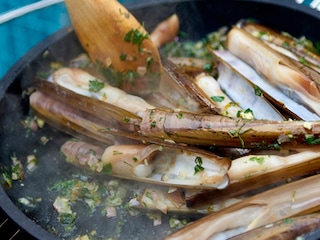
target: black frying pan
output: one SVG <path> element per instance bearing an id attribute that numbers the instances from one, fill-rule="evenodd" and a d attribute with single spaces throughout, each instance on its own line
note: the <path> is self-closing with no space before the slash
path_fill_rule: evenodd
<path id="1" fill-rule="evenodd" d="M 38 71 L 48 71 L 50 62 L 57 61 L 65 63 L 80 53 L 82 49 L 71 27 L 67 27 L 52 35 L 34 48 L 15 64 L 0 82 L 0 171 L 11 164 L 10 158 L 14 152 L 18 158 L 22 159 L 32 153 L 36 153 L 40 161 L 38 169 L 31 174 L 27 173 L 24 180 L 15 182 L 12 188 L 8 188 L 4 183 L 0 191 L 0 205 L 9 216 L 33 236 L 40 239 L 70 238 L 79 234 L 85 234 L 91 229 L 97 229 L 97 239 L 111 236 L 115 228 L 115 223 L 100 216 L 81 215 L 76 229 L 70 234 L 57 220 L 57 215 L 51 206 L 56 194 L 48 189 L 59 179 L 68 179 L 72 175 L 88 174 L 81 170 L 66 163 L 60 154 L 59 147 L 71 137 L 48 126 L 36 132 L 27 132 L 19 122 L 29 114 L 29 105 L 27 97 L 22 97 L 22 92 L 32 86 L 34 77 Z M 145 27 L 149 30 L 153 29 L 156 24 L 173 13 L 178 13 L 181 23 L 181 30 L 187 33 L 191 39 L 198 39 L 221 26 L 230 26 L 242 18 L 254 18 L 271 27 L 288 32 L 296 36 L 304 35 L 314 41 L 320 39 L 319 25 L 320 21 L 320 14 L 310 8 L 296 4 L 292 0 L 254 1 L 245 0 L 241 1 L 232 0 L 216 1 L 171 1 L 152 1 L 142 4 L 136 4 L 128 6 L 139 20 L 145 23 Z M 164 237 L 169 227 L 165 223 L 158 227 L 152 227 L 152 221 L 143 215 L 136 217 L 128 216 L 124 219 L 126 226 L 119 238 L 142 239 L 159 239 Z M 28 208 L 18 203 L 18 197 L 35 196 L 42 199 L 35 208 Z M 46 145 L 40 143 L 39 138 L 44 135 L 51 139 Z M 192 220 L 200 216 L 186 216 Z M 173 214 L 166 217 L 177 216 Z"/>

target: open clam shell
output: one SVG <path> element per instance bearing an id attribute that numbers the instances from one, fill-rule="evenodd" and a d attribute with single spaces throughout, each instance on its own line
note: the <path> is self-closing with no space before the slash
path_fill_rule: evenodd
<path id="1" fill-rule="evenodd" d="M 320 73 L 310 74 L 308 67 L 302 68 L 296 61 L 291 59 L 280 53 L 275 51 L 261 41 L 255 38 L 247 32 L 239 28 L 235 27 L 229 31 L 226 46 L 230 52 L 244 61 L 254 68 L 266 81 L 275 86 L 295 101 L 297 101 L 313 111 L 320 116 L 320 92 L 319 83 Z"/>
<path id="2" fill-rule="evenodd" d="M 188 149 L 178 149 L 156 145 L 113 145 L 106 148 L 102 155 L 100 150 L 98 151 L 96 146 L 78 141 L 68 141 L 61 147 L 61 151 L 66 155 L 68 161 L 74 164 L 88 168 L 96 172 L 106 173 L 123 178 L 166 186 L 190 188 L 211 189 L 228 187 L 229 179 L 227 172 L 231 164 L 230 160 L 205 151 Z"/>
<path id="3" fill-rule="evenodd" d="M 244 79 L 248 81 L 251 85 L 256 86 L 263 91 L 264 96 L 271 102 L 292 117 L 308 121 L 316 120 L 320 120 L 320 118 L 317 114 L 301 104 L 298 103 L 286 95 L 279 89 L 274 86 L 268 82 L 251 67 L 243 61 L 234 55 L 230 52 L 225 50 L 226 51 L 212 51 L 216 56 L 233 71 Z"/>

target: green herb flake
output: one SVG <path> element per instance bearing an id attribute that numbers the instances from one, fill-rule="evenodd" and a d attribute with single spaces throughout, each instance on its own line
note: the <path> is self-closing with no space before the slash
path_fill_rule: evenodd
<path id="1" fill-rule="evenodd" d="M 132 43 L 139 46 L 142 44 L 143 40 L 148 38 L 148 34 L 144 34 L 137 29 L 135 29 L 132 36 Z"/>
<path id="2" fill-rule="evenodd" d="M 262 92 L 260 88 L 259 87 L 255 85 L 254 88 L 254 92 L 256 96 L 262 96 Z"/>
<path id="3" fill-rule="evenodd" d="M 146 197 L 152 200 L 153 200 L 153 197 L 151 192 L 147 191 L 145 194 Z"/>
<path id="4" fill-rule="evenodd" d="M 134 156 L 133 159 L 134 162 L 137 162 L 139 160 L 138 157 Z"/>
<path id="5" fill-rule="evenodd" d="M 112 173 L 112 166 L 109 162 L 109 164 L 104 165 L 102 171 L 100 171 L 104 174 L 109 175 Z"/>
<path id="6" fill-rule="evenodd" d="M 91 149 L 89 149 L 87 153 L 89 155 L 97 156 L 95 155 L 97 154 L 95 150 Z"/>
<path id="7" fill-rule="evenodd" d="M 132 35 L 134 30 L 132 29 L 126 33 L 124 37 L 124 41 L 129 43 L 130 42 L 131 42 Z"/>
<path id="8" fill-rule="evenodd" d="M 232 137 L 236 137 L 238 133 L 238 131 L 234 130 L 230 130 L 229 133 Z"/>
<path id="9" fill-rule="evenodd" d="M 93 92 L 97 92 L 104 88 L 105 84 L 102 82 L 96 79 L 94 80 L 90 80 L 89 83 L 89 91 Z"/>
<path id="10" fill-rule="evenodd" d="M 176 114 L 176 115 L 178 119 L 182 119 L 183 117 L 183 113 L 180 113 Z"/>
<path id="11" fill-rule="evenodd" d="M 309 64 L 305 58 L 304 57 L 300 57 L 299 60 L 299 62 L 306 66 L 309 66 Z"/>
<path id="12" fill-rule="evenodd" d="M 69 225 L 74 223 L 76 218 L 76 213 L 62 213 L 59 215 L 59 219 L 62 224 L 66 224 Z"/>
<path id="13" fill-rule="evenodd" d="M 156 121 L 152 121 L 150 125 L 152 127 L 150 128 L 155 128 L 156 126 Z"/>
<path id="14" fill-rule="evenodd" d="M 9 187 L 10 189 L 12 186 L 12 182 L 11 173 L 9 169 L 9 167 L 5 167 L 4 172 L 2 174 L 2 179 Z"/>
<path id="15" fill-rule="evenodd" d="M 146 65 L 148 70 L 150 68 L 154 60 L 153 57 L 148 57 L 147 60 L 147 64 Z"/>
<path id="16" fill-rule="evenodd" d="M 283 47 L 285 48 L 289 48 L 290 46 L 289 42 L 288 41 L 284 41 L 282 44 Z"/>
<path id="17" fill-rule="evenodd" d="M 123 61 L 125 61 L 127 59 L 127 55 L 124 53 L 123 52 L 120 56 L 120 60 Z"/>
<path id="18" fill-rule="evenodd" d="M 208 72 L 212 72 L 213 68 L 213 67 L 212 63 L 207 63 L 202 66 L 203 70 Z"/>
<path id="19" fill-rule="evenodd" d="M 264 163 L 264 157 L 250 157 L 249 160 L 250 161 L 256 162 L 261 165 Z"/>
<path id="20" fill-rule="evenodd" d="M 71 192 L 73 188 L 74 188 L 78 181 L 75 179 L 71 179 L 73 180 L 61 181 L 60 181 L 54 184 L 52 188 L 51 186 L 51 190 L 60 192 L 60 194 L 65 195 L 69 195 Z"/>
<path id="21" fill-rule="evenodd" d="M 253 119 L 254 117 L 253 111 L 249 108 L 245 110 L 240 110 L 237 112 L 237 116 L 238 118 L 249 119 Z"/>
<path id="22" fill-rule="evenodd" d="M 221 102 L 226 98 L 223 96 L 212 96 L 211 99 L 215 102 Z"/>
<path id="23" fill-rule="evenodd" d="M 295 221 L 291 218 L 285 218 L 284 220 L 283 218 L 283 223 L 288 224 L 290 224 L 294 222 Z"/>
<path id="24" fill-rule="evenodd" d="M 141 46 L 143 40 L 148 38 L 148 33 L 144 34 L 137 29 L 132 29 L 126 33 L 124 37 L 124 41 L 130 43 L 130 42 L 135 45 Z"/>
<path id="25" fill-rule="evenodd" d="M 126 117 L 122 120 L 126 123 L 129 123 L 130 122 L 130 118 L 128 117 Z"/>
<path id="26" fill-rule="evenodd" d="M 305 135 L 305 140 L 307 144 L 313 145 L 320 144 L 320 136 L 317 137 L 319 138 L 315 138 L 315 136 L 313 135 Z"/>
<path id="27" fill-rule="evenodd" d="M 197 156 L 195 159 L 196 166 L 194 168 L 194 175 L 195 175 L 200 172 L 203 171 L 204 171 L 204 167 L 201 165 L 203 164 L 202 159 L 201 157 Z"/>

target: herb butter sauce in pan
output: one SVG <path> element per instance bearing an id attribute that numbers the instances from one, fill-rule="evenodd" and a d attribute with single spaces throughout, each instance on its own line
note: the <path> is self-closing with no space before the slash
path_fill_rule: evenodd
<path id="1" fill-rule="evenodd" d="M 131 201 L 145 188 L 146 201 L 154 196 L 160 196 L 160 192 L 168 188 L 93 173 L 82 169 L 68 163 L 61 151 L 61 146 L 73 137 L 46 124 L 42 127 L 42 121 L 30 113 L 29 100 L 29 92 L 33 90 L 35 76 L 49 71 L 56 66 L 68 65 L 70 61 L 79 55 L 83 50 L 71 26 L 56 33 L 34 48 L 11 69 L 0 83 L 0 163 L 2 179 L 2 187 L 0 191 L 0 204 L 7 214 L 23 228 L 39 239 L 74 239 L 86 236 L 90 239 L 162 239 L 189 223 L 203 217 L 205 209 L 188 213 L 171 211 L 165 214 L 160 211 L 149 211 L 129 207 Z M 150 32 L 158 23 L 175 13 L 179 16 L 180 30 L 187 40 L 201 40 L 209 33 L 215 31 L 224 26 L 231 27 L 241 19 L 256 19 L 266 26 L 287 32 L 298 37 L 303 35 L 314 42 L 320 39 L 320 33 L 317 29 L 320 21 L 319 13 L 295 4 L 291 1 L 154 1 L 127 6 L 139 21 L 144 23 L 145 28 Z M 198 160 L 197 167 L 201 166 Z"/>

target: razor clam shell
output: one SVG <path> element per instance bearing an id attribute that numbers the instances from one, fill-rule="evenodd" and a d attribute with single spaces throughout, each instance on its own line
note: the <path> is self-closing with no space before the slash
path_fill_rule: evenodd
<path id="1" fill-rule="evenodd" d="M 53 82 L 41 79 L 35 78 L 35 85 L 37 89 L 48 96 L 64 103 L 72 107 L 77 108 L 109 122 L 111 120 L 116 120 L 119 122 L 125 123 L 124 120 L 127 119 L 128 126 L 137 124 L 141 121 L 140 117 L 126 110 L 116 106 L 85 95 L 81 95 L 75 92 L 57 84 Z M 84 94 L 87 94 L 86 90 Z"/>
<path id="2" fill-rule="evenodd" d="M 264 41 L 264 42 L 269 44 L 272 48 L 277 49 L 282 52 L 284 51 L 278 49 L 285 49 L 287 50 L 285 54 L 298 61 L 299 61 L 299 58 L 303 58 L 308 63 L 306 64 L 320 73 L 320 56 L 310 49 L 302 44 L 297 42 L 300 41 L 287 34 L 279 32 L 257 23 L 241 20 L 236 26 L 243 29 L 249 33 L 253 36 Z"/>
<path id="3" fill-rule="evenodd" d="M 60 125 L 66 128 L 74 124 L 78 127 L 71 130 L 86 135 L 89 131 L 93 138 L 98 137 L 103 137 L 104 134 L 130 138 L 131 139 L 162 145 L 174 146 L 176 148 L 182 148 L 187 145 L 217 146 L 249 148 L 285 148 L 318 147 L 316 143 L 313 147 L 306 139 L 307 136 L 313 136 L 316 141 L 319 137 L 320 131 L 320 122 L 284 121 L 250 120 L 238 119 L 234 119 L 217 115 L 194 114 L 190 113 L 165 109 L 153 109 L 145 112 L 141 121 L 137 121 L 133 123 L 125 121 L 127 115 L 120 115 L 124 112 L 115 111 L 121 121 L 117 121 L 113 118 L 108 121 L 96 117 L 94 118 L 101 119 L 97 122 L 91 120 L 94 114 L 82 112 L 81 115 L 73 105 L 68 105 L 63 101 L 59 101 L 48 94 L 42 94 L 42 98 L 50 98 L 51 104 L 42 104 L 44 100 L 35 98 L 31 103 L 31 107 L 42 116 L 56 127 L 60 129 Z M 55 106 L 57 103 L 59 107 Z"/>
<path id="4" fill-rule="evenodd" d="M 186 227 L 165 238 L 167 240 L 176 240 L 181 239 L 185 240 L 202 239 L 207 239 L 217 233 L 222 232 L 228 229 L 235 229 L 241 227 L 246 231 L 283 219 L 308 212 L 310 213 L 319 210 L 320 206 L 320 192 L 315 190 L 320 187 L 320 175 L 315 175 L 290 183 L 272 189 L 248 198 L 222 210 L 204 217 L 190 224 Z"/>
<path id="5" fill-rule="evenodd" d="M 107 148 L 102 156 L 102 161 L 106 164 L 111 164 L 112 168 L 112 175 L 133 180 L 161 185 L 174 187 L 204 189 L 213 189 L 217 188 L 222 189 L 228 186 L 229 180 L 227 173 L 231 163 L 229 159 L 219 157 L 209 152 L 191 148 L 177 149 L 173 147 L 165 147 L 157 145 L 140 146 L 132 145 L 121 145 L 117 146 L 111 146 Z M 196 173 L 195 170 L 196 164 L 195 159 L 200 157 L 203 170 Z M 119 152 L 124 154 L 117 156 L 112 155 L 114 151 Z"/>
<path id="6" fill-rule="evenodd" d="M 246 109 L 250 108 L 253 112 L 254 117 L 255 119 L 276 120 L 280 121 L 285 119 L 274 107 L 261 96 L 256 95 L 252 85 L 248 83 L 248 81 L 243 79 L 243 78 L 231 71 L 229 67 L 221 62 L 218 67 L 219 77 L 216 79 L 221 87 L 226 93 L 234 102 L 238 103 L 241 108 Z"/>
<path id="7" fill-rule="evenodd" d="M 103 119 L 87 110 L 91 108 L 91 105 L 103 113 L 106 109 L 107 106 L 102 106 L 105 108 L 100 108 L 98 103 L 96 107 L 94 104 L 98 100 L 88 98 L 89 102 L 88 103 L 83 95 L 78 107 L 77 104 L 73 105 L 73 100 L 77 100 L 72 97 L 74 93 L 67 95 L 62 94 L 60 100 L 65 100 L 63 101 L 56 100 L 60 95 L 51 95 L 46 92 L 44 93 L 37 91 L 30 96 L 30 105 L 33 110 L 39 116 L 52 126 L 77 138 L 93 141 L 99 144 L 103 143 L 104 144 L 110 145 L 120 141 L 124 143 L 132 142 L 133 140 L 144 141 L 146 140 L 135 133 L 137 126 L 131 123 L 122 121 L 117 121 L 113 116 L 118 115 L 122 119 L 125 117 L 118 112 L 111 112 L 117 109 L 112 107 L 110 113 L 106 112 L 108 114 L 102 114 Z M 71 105 L 66 104 L 69 99 L 70 96 Z M 87 111 L 83 111 L 80 106 L 84 106 Z M 86 105 L 82 105 L 81 103 L 86 103 Z"/>
<path id="8" fill-rule="evenodd" d="M 68 162 L 91 170 L 95 172 L 103 173 L 104 166 L 111 165 L 111 171 L 110 175 L 118 177 L 143 182 L 166 186 L 187 188 L 206 189 L 225 188 L 229 182 L 227 171 L 231 163 L 229 159 L 220 157 L 208 152 L 197 150 L 193 152 L 190 148 L 185 150 L 170 148 L 164 148 L 157 145 L 115 145 L 107 147 L 101 156 L 95 154 L 93 159 L 88 153 L 90 149 L 98 149 L 96 146 L 78 141 L 67 141 L 60 149 L 65 155 Z M 203 171 L 195 172 L 195 158 L 199 156 L 202 160 Z M 96 154 L 102 151 L 95 150 Z"/>
<path id="9" fill-rule="evenodd" d="M 144 189 L 134 198 L 130 200 L 129 205 L 131 207 L 142 209 L 155 210 L 159 210 L 165 213 L 169 212 L 190 213 L 194 213 L 207 214 L 215 212 L 230 206 L 242 200 L 243 199 L 237 198 L 233 198 L 220 200 L 216 201 L 216 199 L 211 197 L 209 201 L 198 205 L 194 207 L 187 206 L 187 201 L 185 197 L 185 194 L 189 189 L 176 189 L 172 190 L 165 188 L 160 188 L 157 186 L 149 186 Z M 190 189 L 192 191 L 194 189 Z"/>
<path id="10" fill-rule="evenodd" d="M 196 204 L 200 204 L 203 202 L 210 201 L 210 196 L 215 196 L 216 200 L 232 198 L 242 196 L 250 196 L 255 193 L 267 190 L 276 186 L 277 185 L 287 183 L 288 179 L 292 181 L 311 174 L 317 174 L 318 170 L 320 167 L 320 152 L 316 150 L 305 149 L 300 152 L 292 152 L 282 155 L 278 152 L 274 151 L 266 151 L 262 156 L 259 152 L 255 155 L 250 155 L 234 159 L 228 173 L 230 180 L 228 188 L 219 190 L 199 191 L 194 193 L 193 196 L 188 198 L 188 206 L 192 207 Z M 265 161 L 258 162 L 258 159 L 264 156 L 265 157 Z M 271 164 L 267 163 L 267 159 L 271 160 Z"/>
<path id="11" fill-rule="evenodd" d="M 212 76 L 209 76 L 205 74 L 201 74 L 195 77 L 195 83 L 198 88 L 202 90 L 206 97 L 211 100 L 211 102 L 220 110 L 217 110 L 220 115 L 236 118 L 238 114 L 242 111 L 242 108 L 241 108 L 236 104 L 223 92 L 218 83 Z M 243 118 L 250 119 L 254 118 L 253 117 L 251 113 L 249 116 L 243 116 Z M 219 97 L 221 101 L 215 101 L 211 98 L 214 97 Z"/>
<path id="12" fill-rule="evenodd" d="M 231 52 L 252 66 L 260 74 L 266 78 L 264 79 L 277 87 L 282 86 L 294 89 L 301 98 L 303 104 L 314 111 L 320 116 L 320 89 L 317 82 L 319 82 L 320 75 L 316 74 L 314 80 L 312 75 L 304 68 L 301 69 L 297 62 L 275 51 L 271 48 L 245 31 L 235 27 L 229 31 L 226 46 L 229 50 Z"/>
<path id="13" fill-rule="evenodd" d="M 129 94 L 118 88 L 110 86 L 109 84 L 98 79 L 87 72 L 80 69 L 74 68 L 61 68 L 53 73 L 51 78 L 49 78 L 49 82 L 51 80 L 61 86 L 80 95 L 93 98 L 106 103 L 116 106 L 120 108 L 125 109 L 135 115 L 139 116 L 146 109 L 150 109 L 155 108 L 140 97 Z M 96 91 L 90 91 L 90 82 L 94 80 L 98 82 L 103 83 L 103 87 Z"/>
<path id="14" fill-rule="evenodd" d="M 272 103 L 272 100 L 280 106 L 281 106 L 284 111 L 289 111 L 289 115 L 292 115 L 306 121 L 311 121 L 320 120 L 319 116 L 302 105 L 294 101 L 278 89 L 270 84 L 266 81 L 251 67 L 228 51 L 213 51 L 214 55 L 216 56 L 223 62 L 231 69 L 238 74 L 248 81 L 252 84 L 258 86 L 264 93 L 266 98 Z"/>
<path id="15" fill-rule="evenodd" d="M 229 239 L 230 240 L 254 239 L 259 240 L 274 239 L 272 240 L 291 239 L 303 239 L 308 239 L 310 238 L 304 238 L 304 234 L 307 234 L 320 228 L 320 214 L 318 213 L 304 215 L 281 220 L 273 223 L 269 224 L 263 226 L 235 236 Z M 311 238 L 312 239 L 316 238 Z"/>
<path id="16" fill-rule="evenodd" d="M 215 113 L 217 108 L 211 100 L 207 98 L 205 94 L 199 89 L 193 81 L 190 76 L 183 72 L 183 70 L 167 59 L 162 60 L 164 70 L 162 74 L 159 88 L 159 92 L 169 101 L 177 107 L 175 108 L 194 113 L 205 113 L 203 112 L 211 113 Z"/>
<path id="17" fill-rule="evenodd" d="M 101 143 L 109 145 L 114 144 L 116 140 L 114 135 L 102 133 L 95 131 L 103 126 L 102 120 L 92 116 L 88 119 L 89 115 L 85 112 L 81 111 L 77 108 L 71 107 L 39 91 L 35 91 L 30 97 L 30 106 L 42 120 L 43 118 L 47 123 L 60 130 L 64 132 L 79 138 L 83 139 L 88 140 L 88 139 L 96 141 L 101 144 Z"/>
<path id="18" fill-rule="evenodd" d="M 217 115 L 193 114 L 187 112 L 158 109 L 154 109 L 145 112 L 140 125 L 141 134 L 150 138 L 162 140 L 164 142 L 169 142 L 182 143 L 200 146 L 217 146 L 268 149 L 279 148 L 292 148 L 311 147 L 310 142 L 306 141 L 307 135 L 308 137 L 311 133 L 315 140 L 319 138 L 320 130 L 320 122 L 286 121 L 248 120 L 237 118 L 231 118 Z M 316 143 L 313 147 L 317 147 Z"/>

